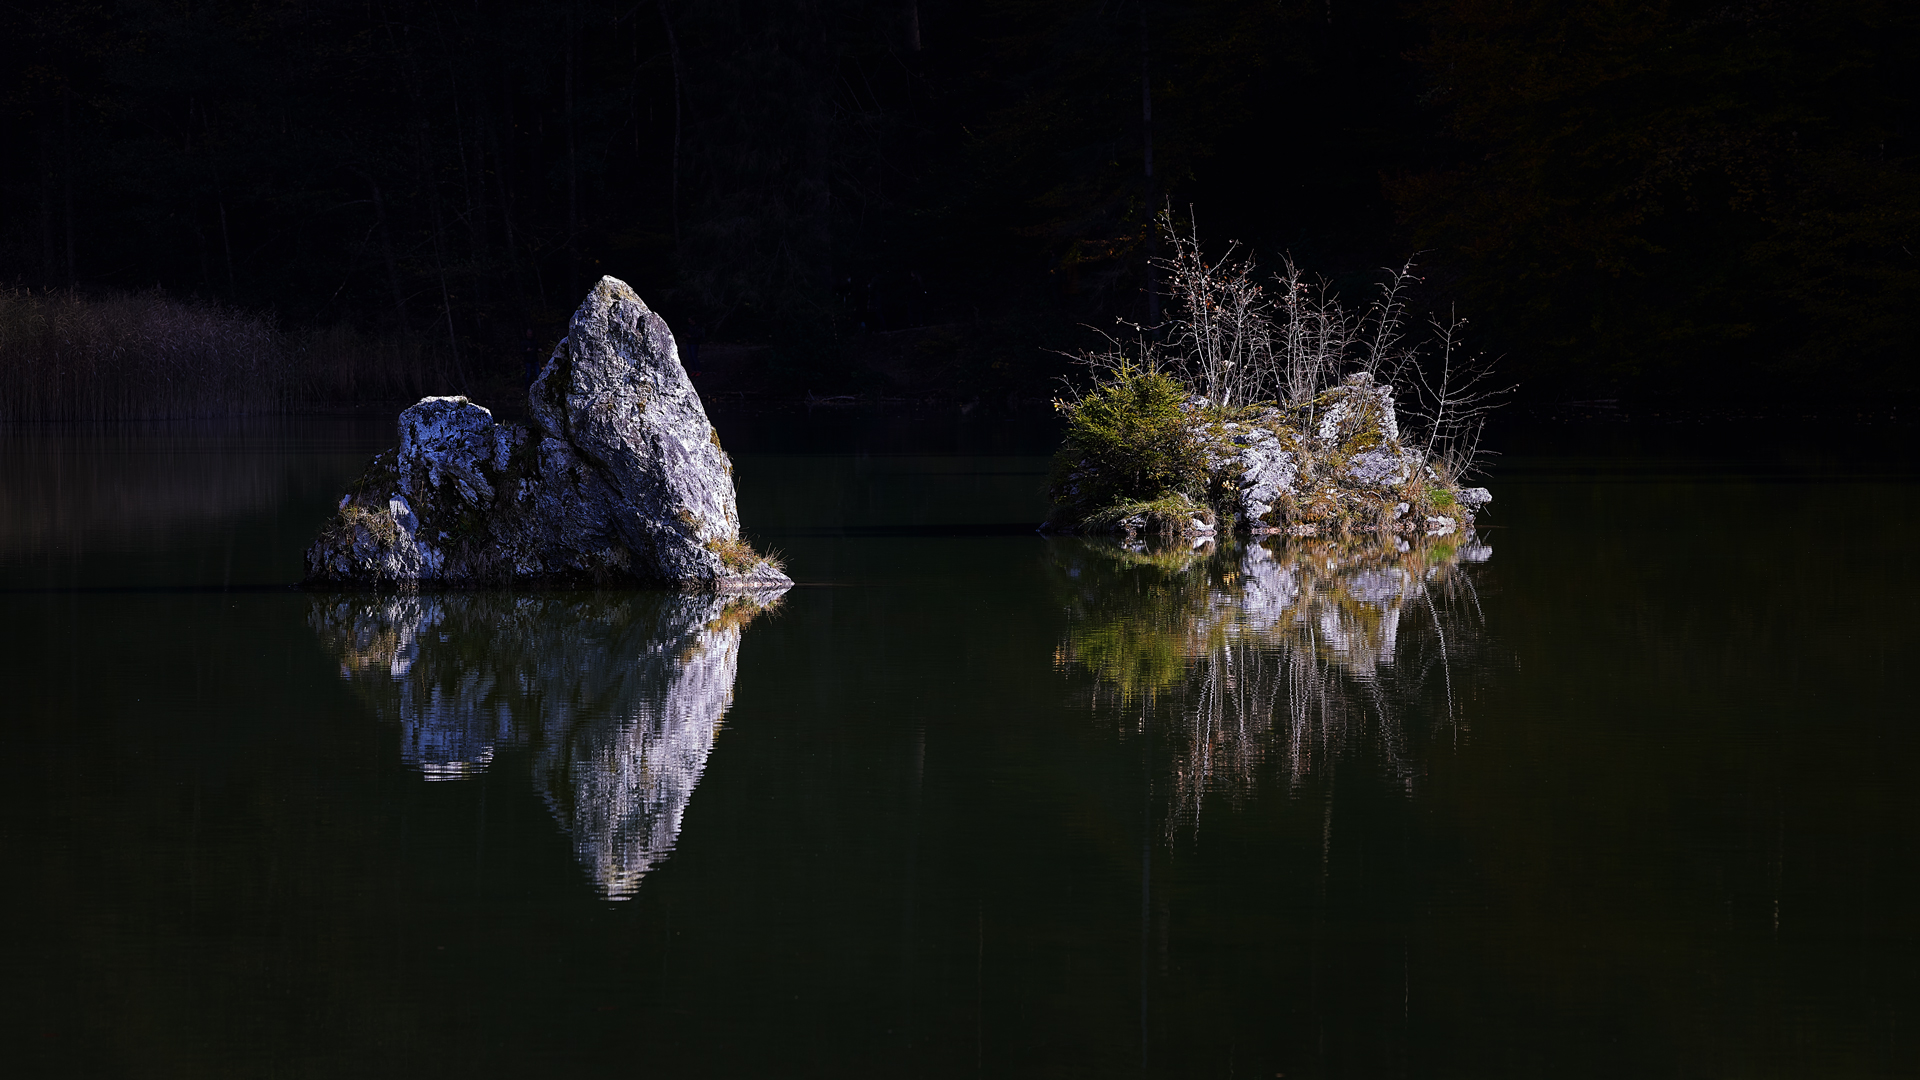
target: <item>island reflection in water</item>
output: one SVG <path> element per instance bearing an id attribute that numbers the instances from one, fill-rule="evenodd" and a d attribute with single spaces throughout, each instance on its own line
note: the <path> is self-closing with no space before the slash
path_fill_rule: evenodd
<path id="1" fill-rule="evenodd" d="M 319 597 L 311 605 L 310 624 L 341 661 L 341 673 L 381 717 L 402 727 L 402 759 L 429 780 L 454 780 L 482 772 L 506 749 L 532 748 L 534 782 L 573 843 L 576 854 L 607 899 L 627 899 L 671 851 L 732 696 L 743 626 L 776 605 L 784 589 L 725 596 L 665 593 L 542 595 L 468 594 Z"/>
<path id="2" fill-rule="evenodd" d="M 1086 693 L 1095 710 L 1143 733 L 1156 726 L 1174 746 L 1169 832 L 1183 822 L 1195 823 L 1206 793 L 1248 791 L 1264 765 L 1279 754 L 1288 783 L 1297 786 L 1317 767 L 1343 754 L 1369 748 L 1387 774 L 1411 788 L 1417 770 L 1408 745 L 1415 728 L 1460 733 L 1459 682 L 1484 668 L 1484 644 L 1475 569 L 1493 554 L 1477 536 L 1269 539 L 1258 542 L 1162 546 L 1082 540 L 1057 541 L 1054 560 L 1071 621 L 1055 661 L 1068 674 L 1091 675 Z"/>

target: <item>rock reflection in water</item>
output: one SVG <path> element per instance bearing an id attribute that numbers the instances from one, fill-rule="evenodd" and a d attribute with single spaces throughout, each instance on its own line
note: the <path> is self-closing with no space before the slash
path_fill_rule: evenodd
<path id="1" fill-rule="evenodd" d="M 1152 722 L 1166 723 L 1176 745 L 1172 823 L 1194 819 L 1207 791 L 1245 789 L 1265 761 L 1279 754 L 1290 783 L 1298 784 L 1322 761 L 1366 744 L 1373 747 L 1387 771 L 1410 785 L 1415 771 L 1407 746 L 1409 718 L 1418 712 L 1440 726 L 1458 726 L 1454 677 L 1481 644 L 1478 598 L 1470 566 L 1490 560 L 1490 548 L 1472 536 L 1438 538 L 1270 539 L 1257 543 L 1152 548 L 1091 541 L 1060 541 L 1056 549 L 1073 624 L 1056 657 L 1064 668 L 1093 675 L 1090 695 L 1096 707 L 1144 730 Z"/>
<path id="2" fill-rule="evenodd" d="M 326 597 L 314 599 L 310 619 L 316 632 L 340 658 L 342 674 L 383 718 L 402 727 L 402 759 L 430 780 L 458 779 L 486 769 L 503 750 L 531 748 L 535 784 L 573 841 L 576 854 L 607 898 L 625 899 L 672 849 L 733 693 L 743 625 L 778 601 L 779 591 L 721 596 L 688 594 L 528 595 L 476 594 Z"/>

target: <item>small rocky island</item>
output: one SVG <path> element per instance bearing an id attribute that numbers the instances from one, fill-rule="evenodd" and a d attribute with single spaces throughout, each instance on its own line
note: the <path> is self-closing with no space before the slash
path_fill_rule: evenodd
<path id="1" fill-rule="evenodd" d="M 1199 538 L 1229 527 L 1259 535 L 1327 536 L 1366 532 L 1442 535 L 1469 527 L 1492 496 L 1484 487 L 1465 487 L 1413 440 L 1403 439 L 1391 388 L 1363 370 L 1297 406 L 1263 405 L 1223 410 L 1163 373 L 1126 369 L 1069 405 L 1068 439 L 1057 456 L 1050 491 L 1055 510 L 1043 528 L 1065 532 Z"/>
<path id="2" fill-rule="evenodd" d="M 1066 381 L 1054 403 L 1067 428 L 1048 484 L 1053 506 L 1043 531 L 1198 539 L 1226 530 L 1307 537 L 1371 533 L 1444 535 L 1469 527 L 1492 495 L 1464 482 L 1478 470 L 1486 418 L 1512 388 L 1490 383 L 1493 368 L 1463 345 L 1463 319 L 1430 317 L 1428 335 L 1410 326 L 1411 295 L 1419 281 L 1411 262 L 1387 273 L 1370 305 L 1349 310 L 1326 283 L 1309 280 L 1289 259 L 1268 275 L 1232 248 L 1220 260 L 1205 257 L 1190 224 L 1184 233 L 1169 211 L 1158 220 L 1174 256 L 1155 263 L 1167 285 L 1168 318 L 1150 327 L 1121 321 L 1104 350 L 1077 354 L 1089 378 Z"/>
<path id="3" fill-rule="evenodd" d="M 398 449 L 380 454 L 347 492 L 306 557 L 308 586 L 402 590 L 499 587 L 674 587 L 721 593 L 791 585 L 777 563 L 754 552 L 741 538 L 731 465 L 680 360 L 668 325 L 623 282 L 604 276 L 572 317 L 568 333 L 529 390 L 531 426 L 495 422 L 490 411 L 461 397 L 428 397 L 400 413 Z"/>

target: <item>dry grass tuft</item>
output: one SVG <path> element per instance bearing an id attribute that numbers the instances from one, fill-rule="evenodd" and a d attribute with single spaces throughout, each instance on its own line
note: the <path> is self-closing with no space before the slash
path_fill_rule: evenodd
<path id="1" fill-rule="evenodd" d="M 763 565 L 773 570 L 784 571 L 784 564 L 776 550 L 765 554 L 757 553 L 744 539 L 736 538 L 729 540 L 712 540 L 707 543 L 707 548 L 719 557 L 723 567 L 732 573 L 743 574 L 750 572 Z"/>

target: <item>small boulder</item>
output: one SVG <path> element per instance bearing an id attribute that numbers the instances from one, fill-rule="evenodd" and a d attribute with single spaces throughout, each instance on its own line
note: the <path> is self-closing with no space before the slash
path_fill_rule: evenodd
<path id="1" fill-rule="evenodd" d="M 402 464 L 398 482 L 401 493 L 414 498 L 451 482 L 459 498 L 474 505 L 489 505 L 496 495 L 487 474 L 505 469 L 508 444 L 504 429 L 495 425 L 490 411 L 462 397 L 429 397 L 401 412 L 399 423 L 400 445 L 398 459 Z"/>

